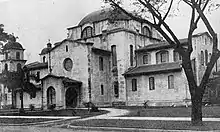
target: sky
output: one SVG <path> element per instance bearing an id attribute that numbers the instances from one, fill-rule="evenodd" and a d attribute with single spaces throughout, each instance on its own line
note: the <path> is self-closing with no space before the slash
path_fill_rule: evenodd
<path id="1" fill-rule="evenodd" d="M 83 17 L 92 12 L 101 9 L 101 6 L 103 6 L 102 0 L 0 0 L 0 23 L 5 25 L 5 30 L 9 33 L 13 33 L 19 37 L 18 42 L 20 42 L 26 50 L 25 51 L 25 57 L 28 61 L 27 63 L 39 61 L 39 54 L 46 45 L 49 39 L 51 43 L 61 41 L 67 37 L 67 28 L 69 27 L 76 26 Z M 167 21 L 179 38 L 185 38 L 187 35 L 187 29 L 189 25 L 189 15 L 186 13 L 190 10 L 184 6 L 180 9 L 185 13 L 178 14 L 178 16 L 171 18 Z M 220 14 L 220 9 L 208 15 L 211 23 L 215 30 L 220 34 L 220 18 L 218 14 Z M 197 31 L 198 32 L 202 32 L 207 31 L 201 22 Z"/>

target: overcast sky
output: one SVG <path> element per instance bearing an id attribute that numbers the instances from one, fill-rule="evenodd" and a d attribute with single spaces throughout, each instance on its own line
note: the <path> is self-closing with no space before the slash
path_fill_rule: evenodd
<path id="1" fill-rule="evenodd" d="M 10 33 L 13 33 L 20 38 L 18 41 L 22 44 L 25 49 L 25 59 L 28 59 L 28 63 L 39 60 L 39 54 L 42 48 L 46 47 L 47 42 L 48 44 L 48 39 L 50 39 L 52 44 L 58 41 L 61 41 L 66 38 L 67 32 L 66 28 L 77 25 L 81 19 L 89 13 L 94 11 L 100 9 L 103 4 L 100 0 L 0 0 L 0 23 L 5 25 L 5 30 Z M 188 15 L 183 14 L 178 17 L 170 18 L 169 24 L 178 36 L 180 38 L 186 37 L 187 33 L 187 28 L 189 24 Z M 209 18 L 213 26 L 219 34 L 220 32 L 220 19 L 219 15 L 220 13 L 220 9 L 211 14 Z M 202 25 L 197 32 L 207 31 Z M 184 12 L 188 10 L 183 8 Z"/>

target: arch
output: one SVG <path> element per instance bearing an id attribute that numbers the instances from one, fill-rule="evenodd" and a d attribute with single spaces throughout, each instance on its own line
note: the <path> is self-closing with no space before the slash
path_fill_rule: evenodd
<path id="1" fill-rule="evenodd" d="M 84 28 L 81 34 L 81 38 L 86 38 L 94 36 L 94 31 L 92 27 L 90 26 L 88 26 Z"/>
<path id="2" fill-rule="evenodd" d="M 150 29 L 146 26 L 145 25 L 142 29 L 142 33 L 144 36 L 151 37 L 151 33 Z"/>
<path id="3" fill-rule="evenodd" d="M 77 106 L 78 99 L 76 98 L 78 98 L 78 94 L 76 90 L 74 89 L 76 88 L 71 87 L 67 89 L 65 95 L 66 107 L 73 107 L 73 108 Z"/>
<path id="4" fill-rule="evenodd" d="M 156 53 L 156 62 L 157 64 L 161 63 L 165 63 L 169 62 L 169 55 L 167 50 L 163 50 Z"/>
<path id="5" fill-rule="evenodd" d="M 47 103 L 48 107 L 50 105 L 56 104 L 56 93 L 55 89 L 51 86 L 47 89 Z"/>
<path id="6" fill-rule="evenodd" d="M 21 71 L 22 67 L 20 63 L 18 63 L 17 66 L 17 71 Z"/>
<path id="7" fill-rule="evenodd" d="M 8 72 L 8 64 L 5 64 L 4 68 L 6 72 L 7 70 Z"/>

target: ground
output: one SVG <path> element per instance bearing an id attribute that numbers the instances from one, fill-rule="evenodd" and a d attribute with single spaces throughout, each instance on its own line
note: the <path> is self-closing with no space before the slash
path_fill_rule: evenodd
<path id="1" fill-rule="evenodd" d="M 177 130 L 186 131 L 192 130 L 199 131 L 207 131 L 220 130 L 220 125 L 219 127 L 220 119 L 220 106 L 211 106 L 207 107 L 203 107 L 203 114 L 204 126 L 198 127 L 191 126 L 190 121 L 190 108 L 186 108 L 182 107 L 174 108 L 169 107 L 163 108 L 149 108 L 137 107 L 133 107 L 113 108 L 101 108 L 104 110 L 110 111 L 109 113 L 103 112 L 95 113 L 91 116 L 67 116 L 66 119 L 62 119 L 58 121 L 53 118 L 51 122 L 47 122 L 47 118 L 45 123 L 37 123 L 41 121 L 36 120 L 32 120 L 36 124 L 30 124 L 28 128 L 32 129 L 34 127 L 38 128 L 40 131 L 47 130 L 48 132 L 48 128 L 51 128 L 50 132 L 51 131 L 59 130 L 66 131 L 72 130 L 77 131 L 172 131 L 179 131 Z M 26 132 L 27 128 L 21 128 Z M 20 119 L 16 119 L 18 123 Z M 3 126 L 0 130 L 3 131 Z M 19 129 L 17 125 L 16 129 Z M 3 120 L 1 117 L 0 121 Z M 9 123 L 14 123 L 12 122 L 6 122 Z M 63 117 L 58 117 L 61 118 Z"/>

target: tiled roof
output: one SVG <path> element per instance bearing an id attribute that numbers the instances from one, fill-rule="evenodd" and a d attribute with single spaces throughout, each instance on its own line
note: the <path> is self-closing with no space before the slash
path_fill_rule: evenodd
<path id="1" fill-rule="evenodd" d="M 63 83 L 70 83 L 83 84 L 81 83 L 83 82 L 72 79 L 69 78 L 64 76 L 60 76 L 49 74 L 47 75 L 40 80 L 43 80 L 50 77 L 55 78 L 62 79 Z"/>
<path id="2" fill-rule="evenodd" d="M 38 69 L 48 68 L 48 63 L 32 62 L 34 63 L 31 63 L 24 66 L 29 70 L 33 70 Z"/>
<path id="3" fill-rule="evenodd" d="M 167 41 L 163 41 L 158 43 L 148 45 L 142 48 L 136 50 L 137 52 L 140 51 L 145 51 L 145 50 L 149 51 L 161 49 L 172 48 L 172 47 Z M 188 39 L 186 38 L 182 39 L 179 39 L 179 40 L 182 45 L 186 45 L 188 41 Z M 205 34 L 208 34 L 206 35 L 211 36 L 206 32 L 201 32 L 203 33 L 194 34 L 193 37 L 196 37 L 201 36 Z"/>
<path id="4" fill-rule="evenodd" d="M 174 71 L 180 71 L 182 69 L 181 64 L 180 62 L 174 62 L 170 63 L 164 63 L 160 64 L 150 65 L 139 66 L 132 69 L 124 73 L 124 76 L 129 76 L 140 75 L 144 75 L 156 73 L 162 73 Z"/>

